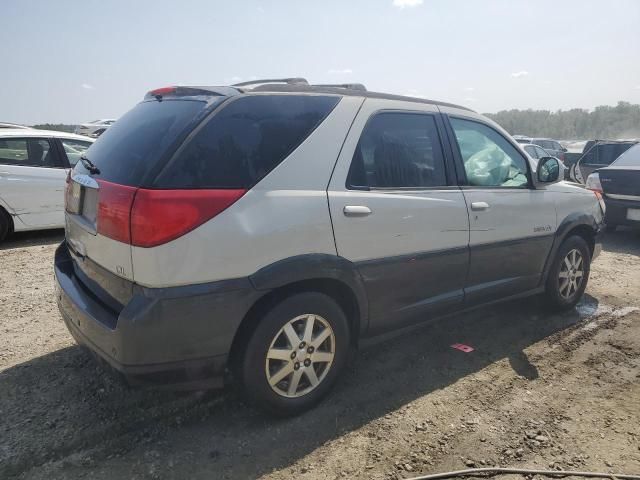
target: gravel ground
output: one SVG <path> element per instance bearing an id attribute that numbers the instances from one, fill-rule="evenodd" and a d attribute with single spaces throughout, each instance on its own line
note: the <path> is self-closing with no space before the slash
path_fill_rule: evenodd
<path id="1" fill-rule="evenodd" d="M 549 315 L 533 299 L 508 303 L 448 318 L 376 343 L 361 352 L 332 395 L 316 409 L 292 420 L 272 420 L 242 404 L 233 392 L 181 393 L 128 389 L 76 346 L 60 320 L 53 297 L 52 256 L 63 234 L 59 231 L 18 235 L 0 247 L 0 301 L 2 344 L 0 351 L 0 478 L 51 479 L 59 478 L 138 479 L 288 478 L 321 479 L 346 478 L 405 478 L 425 473 L 491 465 L 640 473 L 640 235 L 625 230 L 605 238 L 605 250 L 594 265 L 587 293 L 577 309 L 562 315 Z M 458 341 L 475 347 L 470 354 L 449 347 Z"/>

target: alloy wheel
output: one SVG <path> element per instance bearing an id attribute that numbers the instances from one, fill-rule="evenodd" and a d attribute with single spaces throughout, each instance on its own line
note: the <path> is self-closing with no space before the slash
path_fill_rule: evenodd
<path id="1" fill-rule="evenodd" d="M 329 323 L 322 316 L 311 314 L 305 314 L 288 321 L 278 332 L 273 339 L 267 353 L 265 361 L 265 369 L 267 380 L 273 391 L 282 396 L 290 398 L 297 398 L 307 394 L 313 390 L 323 381 L 330 369 L 334 359 L 335 351 L 335 335 Z"/>
<path id="2" fill-rule="evenodd" d="M 559 274 L 559 293 L 563 298 L 568 299 L 572 297 L 579 289 L 584 279 L 584 260 L 582 255 L 578 249 L 572 249 L 567 254 L 562 262 Z"/>

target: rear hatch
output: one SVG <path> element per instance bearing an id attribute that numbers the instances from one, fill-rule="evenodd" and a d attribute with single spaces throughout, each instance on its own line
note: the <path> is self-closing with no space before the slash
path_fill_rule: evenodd
<path id="1" fill-rule="evenodd" d="M 632 169 L 625 169 L 609 167 L 598 171 L 605 196 L 612 196 L 613 199 L 617 196 L 634 197 L 640 202 L 640 168 Z"/>
<path id="2" fill-rule="evenodd" d="M 613 164 L 606 168 L 600 169 L 598 172 L 603 190 L 605 196 L 616 199 L 623 200 L 640 201 L 640 145 L 635 145 L 627 150 L 615 160 Z"/>
<path id="3" fill-rule="evenodd" d="M 68 181 L 66 192 L 66 240 L 79 278 L 95 294 L 115 301 L 116 307 L 127 302 L 135 276 L 131 256 L 132 243 L 144 244 L 145 239 L 133 215 L 135 200 L 139 197 L 138 219 L 147 215 L 144 201 L 154 178 L 184 140 L 207 114 L 237 91 L 223 88 L 221 92 L 191 88 L 169 88 L 150 92 L 145 99 L 116 122 L 90 147 L 74 169 Z"/>

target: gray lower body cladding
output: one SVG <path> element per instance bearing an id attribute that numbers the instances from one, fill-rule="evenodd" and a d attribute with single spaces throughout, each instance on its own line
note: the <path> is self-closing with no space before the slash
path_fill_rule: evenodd
<path id="1" fill-rule="evenodd" d="M 83 265 L 81 269 L 76 263 L 92 261 L 73 256 L 64 242 L 57 250 L 55 257 L 56 297 L 61 314 L 69 330 L 78 343 L 87 347 L 100 358 L 124 375 L 129 383 L 196 384 L 204 383 L 208 386 L 221 386 L 227 359 L 235 333 L 247 311 L 264 292 L 255 290 L 248 279 L 237 279 L 192 286 L 151 289 L 141 287 L 132 283 L 127 287 L 119 277 L 101 269 L 99 282 L 87 285 L 83 272 L 100 270 L 95 264 Z"/>

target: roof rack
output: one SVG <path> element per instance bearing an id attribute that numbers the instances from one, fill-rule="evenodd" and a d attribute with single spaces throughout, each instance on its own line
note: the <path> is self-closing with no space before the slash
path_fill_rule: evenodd
<path id="1" fill-rule="evenodd" d="M 292 77 L 294 78 L 271 79 L 259 79 L 237 83 L 231 86 L 240 87 L 261 84 L 272 83 L 276 83 L 297 84 L 310 85 L 306 79 L 299 77 Z"/>
<path id="2" fill-rule="evenodd" d="M 315 84 L 311 86 L 317 87 L 321 87 L 340 88 L 355 90 L 360 91 L 367 91 L 367 89 L 363 84 L 357 83 L 346 83 L 342 84 Z"/>

